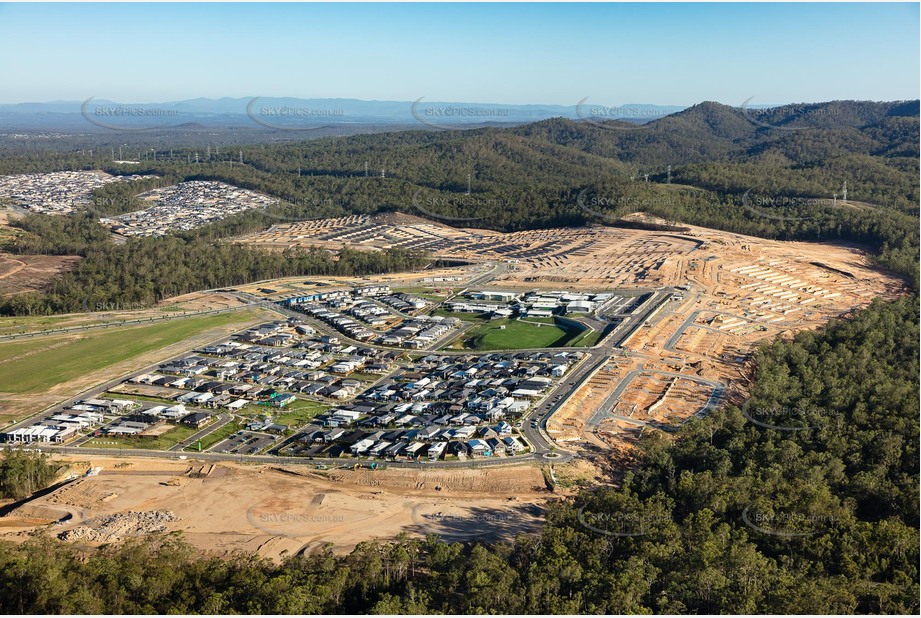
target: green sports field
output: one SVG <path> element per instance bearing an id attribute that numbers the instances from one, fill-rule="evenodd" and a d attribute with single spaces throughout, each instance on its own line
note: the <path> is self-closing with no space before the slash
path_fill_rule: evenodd
<path id="1" fill-rule="evenodd" d="M 501 350 L 555 347 L 566 345 L 571 339 L 579 334 L 576 329 L 569 330 L 551 322 L 540 322 L 533 320 L 498 319 L 489 321 L 466 332 L 452 342 L 448 347 L 452 349 L 491 350 Z"/>

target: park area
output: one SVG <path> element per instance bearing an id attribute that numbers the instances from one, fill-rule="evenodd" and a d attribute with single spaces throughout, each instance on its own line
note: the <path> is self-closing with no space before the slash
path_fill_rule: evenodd
<path id="1" fill-rule="evenodd" d="M 557 322 L 552 319 L 533 318 L 529 319 L 496 319 L 485 322 L 463 333 L 448 345 L 448 349 L 463 349 L 483 351 L 556 347 L 566 345 L 582 332 L 574 327 Z"/>
<path id="2" fill-rule="evenodd" d="M 306 424 L 316 416 L 329 410 L 332 406 L 329 404 L 303 399 L 299 399 L 280 410 L 273 419 L 275 423 L 292 427 L 300 427 Z"/>
<path id="3" fill-rule="evenodd" d="M 196 428 L 180 425 L 166 425 L 163 432 L 155 435 L 111 436 L 105 435 L 90 439 L 81 446 L 89 448 L 134 449 L 168 450 L 198 432 Z"/>

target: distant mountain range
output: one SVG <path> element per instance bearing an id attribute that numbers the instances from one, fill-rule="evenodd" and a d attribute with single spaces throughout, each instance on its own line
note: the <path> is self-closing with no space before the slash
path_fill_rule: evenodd
<path id="1" fill-rule="evenodd" d="M 621 122 L 637 125 L 659 120 L 689 110 L 688 106 L 637 104 L 608 106 L 585 97 L 574 105 L 512 104 L 428 101 L 423 98 L 413 101 L 369 101 L 339 98 L 307 99 L 284 97 L 216 98 L 202 98 L 160 103 L 124 103 L 92 98 L 85 101 L 61 101 L 0 104 L 0 130 L 106 130 L 119 129 L 129 131 L 160 130 L 205 130 L 219 128 L 234 128 L 256 130 L 312 131 L 363 132 L 370 126 L 400 128 L 424 127 L 437 128 L 460 128 L 512 126 L 559 118 L 596 124 Z M 776 105 L 756 105 L 746 101 L 732 108 L 742 111 L 750 122 L 777 128 L 784 124 L 840 124 L 835 103 L 795 103 Z M 893 115 L 917 113 L 917 102 L 900 102 L 907 106 L 905 110 L 892 110 Z M 847 118 L 859 126 L 861 119 Z M 847 102 L 867 105 L 873 102 Z"/>
<path id="2" fill-rule="evenodd" d="M 428 101 L 423 98 L 415 101 L 368 101 L 341 98 L 307 99 L 284 97 L 225 98 L 216 99 L 201 98 L 161 103 L 122 103 L 101 99 L 77 101 L 28 102 L 13 104 L 0 104 L 0 127 L 7 129 L 64 129 L 87 128 L 164 129 L 195 125 L 203 127 L 225 127 L 230 126 L 272 129 L 310 129 L 322 126 L 364 124 L 428 125 L 434 128 L 514 125 L 561 117 L 574 120 L 596 119 L 606 121 L 617 120 L 640 124 L 681 111 L 687 107 L 638 104 L 607 106 L 587 98 L 574 105 L 521 105 L 486 103 Z"/>

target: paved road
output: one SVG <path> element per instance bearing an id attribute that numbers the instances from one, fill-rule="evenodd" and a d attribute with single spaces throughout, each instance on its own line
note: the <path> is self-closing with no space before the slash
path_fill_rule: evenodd
<path id="1" fill-rule="evenodd" d="M 356 464 L 366 465 L 370 462 L 365 460 L 293 457 L 286 457 L 263 455 L 234 455 L 210 452 L 194 453 L 183 453 L 144 449 L 122 449 L 76 448 L 71 446 L 43 445 L 30 447 L 43 452 L 77 455 L 87 454 L 114 457 L 145 457 L 149 458 L 212 461 L 228 461 L 242 463 L 265 464 L 277 464 L 325 465 L 329 467 L 351 468 Z M 378 460 L 379 465 L 402 468 L 431 468 L 486 467 L 508 465 L 515 465 L 532 461 L 545 461 L 544 458 L 531 454 L 510 457 L 497 457 L 463 461 L 413 462 L 393 462 Z M 560 462 L 571 460 L 572 455 L 562 454 L 551 461 Z"/>
<path id="2" fill-rule="evenodd" d="M 205 428 L 170 448 L 169 451 L 180 451 L 189 446 L 194 445 L 197 441 L 218 430 L 234 420 L 234 416 L 231 414 L 223 413 L 218 415 L 217 421 L 211 423 Z"/>
<path id="3" fill-rule="evenodd" d="M 581 361 L 579 365 L 570 370 L 561 382 L 534 408 L 523 417 L 522 422 L 521 433 L 533 447 L 536 454 L 547 453 L 559 448 L 549 437 L 546 433 L 546 423 L 566 400 L 595 368 L 607 361 L 609 355 L 597 350 L 594 354 L 589 354 Z"/>
<path id="4" fill-rule="evenodd" d="M 667 341 L 664 346 L 665 349 L 669 351 L 676 351 L 674 347 L 686 329 L 694 322 L 701 311 L 693 311 L 688 317 L 679 327 L 676 331 Z"/>
<path id="5" fill-rule="evenodd" d="M 588 421 L 587 426 L 597 426 L 604 417 L 624 418 L 633 422 L 642 422 L 610 414 L 614 403 L 618 400 L 625 389 L 638 374 L 646 372 L 682 378 L 703 383 L 714 389 L 704 406 L 684 422 L 694 417 L 698 418 L 717 405 L 722 397 L 725 387 L 722 383 L 696 376 L 692 376 L 676 372 L 638 368 L 627 373 L 617 384 L 600 408 Z M 662 425 L 661 429 L 668 429 L 672 425 Z"/>

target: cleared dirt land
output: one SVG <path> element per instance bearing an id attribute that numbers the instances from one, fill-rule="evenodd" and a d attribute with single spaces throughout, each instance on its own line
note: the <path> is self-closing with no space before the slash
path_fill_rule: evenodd
<path id="1" fill-rule="evenodd" d="M 0 296 L 6 296 L 31 292 L 36 292 L 42 289 L 47 282 L 60 272 L 71 269 L 79 261 L 80 257 L 68 256 L 22 255 L 13 255 L 5 253 L 0 253 Z"/>
<path id="2" fill-rule="evenodd" d="M 0 538 L 22 539 L 39 524 L 47 524 L 69 515 L 70 519 L 60 525 L 51 524 L 48 531 L 91 546 L 157 532 L 181 531 L 188 541 L 204 552 L 221 555 L 238 550 L 276 559 L 285 553 L 309 552 L 331 542 L 336 552 L 349 552 L 359 541 L 392 539 L 401 533 L 423 536 L 434 533 L 450 541 L 501 539 L 539 530 L 545 501 L 554 495 L 546 490 L 540 469 L 532 466 L 470 470 L 308 470 L 301 467 L 287 471 L 281 468 L 187 462 L 95 458 L 80 468 L 102 467 L 100 474 L 79 479 L 0 518 Z"/>
<path id="3" fill-rule="evenodd" d="M 81 259 L 74 256 L 19 255 L 0 252 L 0 297 L 38 291 L 51 279 L 60 272 L 72 268 Z M 14 238 L 20 233 L 17 229 L 10 227 L 9 222 L 22 215 L 0 207 L 0 246 Z"/>

